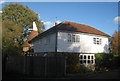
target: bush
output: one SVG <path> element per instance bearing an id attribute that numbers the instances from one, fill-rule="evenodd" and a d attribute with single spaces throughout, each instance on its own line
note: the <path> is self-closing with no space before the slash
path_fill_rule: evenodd
<path id="1" fill-rule="evenodd" d="M 120 55 L 114 54 L 109 54 L 101 53 L 97 53 L 96 56 L 95 62 L 96 60 L 95 69 L 97 71 L 104 71 L 109 70 L 115 68 L 119 66 L 119 62 L 118 64 L 120 56 Z"/>
<path id="2" fill-rule="evenodd" d="M 73 53 L 61 53 L 63 54 L 58 54 L 66 57 L 66 73 L 70 74 L 81 73 L 85 73 L 86 71 L 86 67 L 84 65 L 80 65 L 79 58 L 79 54 Z"/>

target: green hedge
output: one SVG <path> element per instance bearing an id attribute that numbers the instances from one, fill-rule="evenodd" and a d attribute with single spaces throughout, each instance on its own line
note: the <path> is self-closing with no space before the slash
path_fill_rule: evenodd
<path id="1" fill-rule="evenodd" d="M 114 54 L 109 54 L 101 53 L 97 53 L 96 56 L 95 63 L 96 61 L 95 66 L 95 70 L 98 71 L 104 71 L 108 70 L 119 67 L 120 61 L 119 63 L 120 55 Z"/>

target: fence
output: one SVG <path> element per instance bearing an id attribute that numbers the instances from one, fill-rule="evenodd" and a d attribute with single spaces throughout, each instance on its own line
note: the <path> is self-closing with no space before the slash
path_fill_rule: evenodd
<path id="1" fill-rule="evenodd" d="M 26 57 L 22 56 L 15 56 L 13 57 L 9 57 L 7 60 L 6 72 L 9 74 L 19 75 L 30 76 L 44 76 L 42 77 L 47 76 L 65 76 L 66 72 L 66 61 L 65 57 L 59 57 L 55 56 L 49 57 L 33 56 L 24 56 Z"/>

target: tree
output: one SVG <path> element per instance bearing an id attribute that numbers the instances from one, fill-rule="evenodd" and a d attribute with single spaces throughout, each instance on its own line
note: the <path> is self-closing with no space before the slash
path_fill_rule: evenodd
<path id="1" fill-rule="evenodd" d="M 2 48 L 3 54 L 3 55 L 10 54 L 8 55 L 14 54 L 12 55 L 21 54 L 22 50 L 22 45 L 24 44 L 24 40 L 26 39 L 29 34 L 29 33 L 28 29 L 31 28 L 32 28 L 33 22 L 34 21 L 35 21 L 38 29 L 38 32 L 41 33 L 45 28 L 44 29 L 44 25 L 39 19 L 39 15 L 35 12 L 32 10 L 27 7 L 29 6 L 23 6 L 22 4 L 14 3 L 16 4 L 10 3 L 9 5 L 5 5 L 5 6 L 2 10 L 2 31 L 3 29 L 2 34 L 2 44 L 3 50 Z"/>
<path id="2" fill-rule="evenodd" d="M 15 24 L 19 24 L 23 27 L 23 31 L 21 32 L 25 35 L 21 38 L 23 39 L 27 39 L 26 38 L 28 35 L 29 34 L 28 29 L 33 27 L 32 26 L 33 21 L 35 21 L 38 28 L 38 32 L 40 33 L 45 29 L 44 25 L 39 19 L 39 15 L 35 12 L 28 8 L 28 6 L 24 7 L 22 4 L 14 3 L 16 4 L 11 3 L 11 4 L 5 6 L 2 10 L 3 14 L 2 12 L 2 20 L 9 19 L 7 20 L 12 20 Z"/>
<path id="3" fill-rule="evenodd" d="M 118 31 L 115 31 L 111 38 L 111 43 L 110 41 L 111 47 L 112 54 L 113 53 L 118 54 L 118 48 L 119 50 L 118 45 Z"/>
<path id="4" fill-rule="evenodd" d="M 120 29 L 118 32 L 118 54 L 120 54 Z"/>
<path id="5" fill-rule="evenodd" d="M 7 54 L 7 56 L 10 55 L 8 56 L 15 55 L 20 55 L 22 51 L 21 50 L 21 46 L 19 44 L 20 42 L 18 41 L 22 40 L 20 38 L 23 34 L 20 32 L 24 29 L 23 28 L 21 25 L 17 24 L 17 25 L 12 21 L 8 20 L 4 20 L 2 23 L 2 47 L 3 59 Z"/>

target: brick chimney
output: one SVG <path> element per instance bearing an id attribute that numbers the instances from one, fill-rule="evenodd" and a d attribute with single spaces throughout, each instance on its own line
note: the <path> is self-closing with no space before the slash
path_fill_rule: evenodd
<path id="1" fill-rule="evenodd" d="M 57 21 L 56 23 L 55 21 L 55 26 L 58 25 Z"/>

